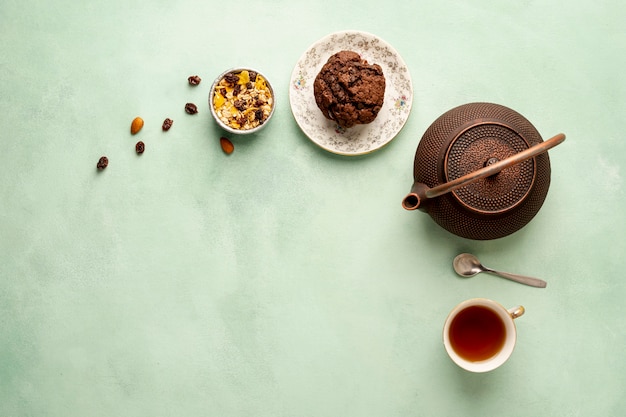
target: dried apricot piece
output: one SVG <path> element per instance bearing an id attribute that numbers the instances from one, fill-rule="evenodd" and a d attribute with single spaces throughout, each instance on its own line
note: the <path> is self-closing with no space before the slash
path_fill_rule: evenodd
<path id="1" fill-rule="evenodd" d="M 242 85 L 246 85 L 250 80 L 249 72 L 246 70 L 244 70 L 239 73 L 239 79 L 238 84 Z"/>
<path id="2" fill-rule="evenodd" d="M 223 106 L 225 102 L 225 98 L 221 93 L 217 92 L 216 91 L 214 98 L 214 106 L 215 108 L 219 108 Z"/>

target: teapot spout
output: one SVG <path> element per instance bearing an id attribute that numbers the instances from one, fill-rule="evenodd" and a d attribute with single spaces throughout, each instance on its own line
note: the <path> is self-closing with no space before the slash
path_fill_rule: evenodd
<path id="1" fill-rule="evenodd" d="M 407 210 L 413 210 L 420 209 L 425 211 L 424 205 L 429 199 L 426 194 L 426 191 L 430 189 L 426 184 L 415 182 L 411 188 L 410 192 L 406 195 L 402 201 L 402 207 Z"/>

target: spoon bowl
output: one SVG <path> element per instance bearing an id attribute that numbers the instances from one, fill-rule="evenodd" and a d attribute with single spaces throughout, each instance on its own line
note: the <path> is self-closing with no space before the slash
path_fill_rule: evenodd
<path id="1" fill-rule="evenodd" d="M 477 257 L 468 253 L 462 253 L 454 258 L 453 263 L 453 267 L 456 273 L 460 276 L 466 278 L 472 277 L 481 272 L 485 272 L 520 283 L 531 286 L 540 288 L 544 288 L 548 285 L 546 282 L 540 279 L 506 272 L 497 271 L 482 265 Z"/>

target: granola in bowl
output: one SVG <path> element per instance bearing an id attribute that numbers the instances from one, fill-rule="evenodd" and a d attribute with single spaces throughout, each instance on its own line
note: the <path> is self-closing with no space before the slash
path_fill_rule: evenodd
<path id="1" fill-rule="evenodd" d="M 265 76 L 252 69 L 239 68 L 225 71 L 214 82 L 209 95 L 209 104 L 213 117 L 222 128 L 232 133 L 239 134 L 246 134 L 256 132 L 266 125 L 273 113 L 275 104 L 272 87 Z"/>

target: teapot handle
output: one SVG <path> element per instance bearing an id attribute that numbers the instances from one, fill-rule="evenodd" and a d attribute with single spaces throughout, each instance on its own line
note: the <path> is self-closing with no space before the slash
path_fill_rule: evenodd
<path id="1" fill-rule="evenodd" d="M 412 192 L 407 196 L 403 202 L 403 207 L 409 210 L 413 210 L 419 207 L 426 200 L 438 197 L 462 187 L 470 183 L 496 174 L 505 169 L 541 154 L 556 146 L 565 140 L 565 134 L 560 133 L 543 142 L 537 144 L 521 152 L 451 181 L 431 188 L 414 186 Z"/>
<path id="2" fill-rule="evenodd" d="M 442 195 L 462 187 L 471 182 L 494 175 L 505 169 L 541 154 L 556 146 L 565 140 L 565 135 L 562 132 L 549 139 L 533 146 L 521 152 L 502 160 L 456 179 L 427 190 L 425 195 L 429 198 L 434 198 Z"/>

